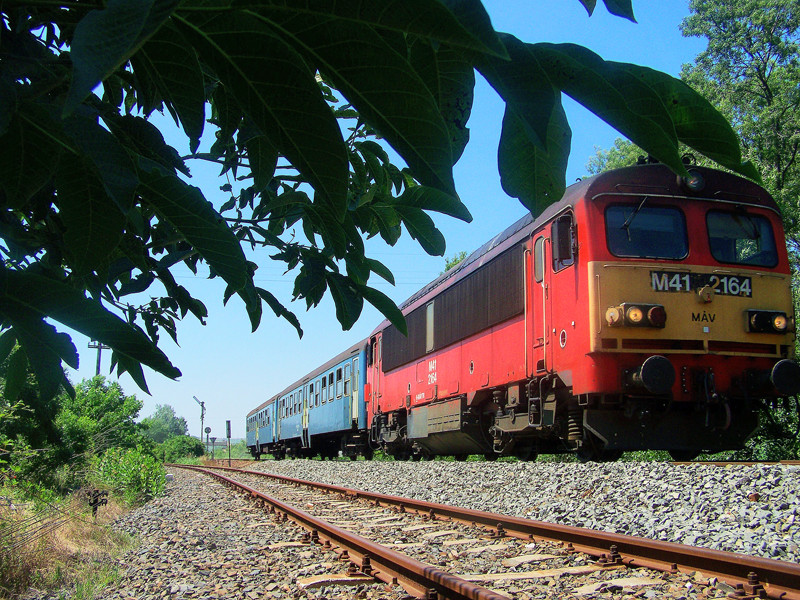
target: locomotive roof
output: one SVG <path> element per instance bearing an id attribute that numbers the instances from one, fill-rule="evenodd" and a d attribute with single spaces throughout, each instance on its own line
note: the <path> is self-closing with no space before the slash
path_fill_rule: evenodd
<path id="1" fill-rule="evenodd" d="M 250 411 L 246 416 L 249 417 L 271 404 L 277 399 L 284 395 L 293 391 L 311 379 L 326 371 L 345 360 L 348 357 L 356 354 L 365 347 L 367 340 L 365 339 L 348 348 L 315 369 L 312 372 L 305 375 L 300 379 L 295 381 L 280 392 L 274 395 L 254 409 Z"/>
<path id="2" fill-rule="evenodd" d="M 651 163 L 608 171 L 579 181 L 567 187 L 562 198 L 549 206 L 536 218 L 529 213 L 468 255 L 464 260 L 432 281 L 399 305 L 400 310 L 405 314 L 426 302 L 433 293 L 456 283 L 509 248 L 522 241 L 534 231 L 583 198 L 591 201 L 599 195 L 606 193 L 634 193 L 681 197 L 687 197 L 687 191 L 680 187 L 676 174 L 663 164 Z M 715 201 L 726 199 L 730 201 L 752 203 L 779 212 L 776 204 L 760 186 L 744 178 L 710 168 L 691 166 L 692 170 L 699 170 L 707 181 L 707 188 L 716 190 L 713 198 L 705 197 L 701 191 L 696 198 Z M 384 320 L 373 332 L 383 331 L 389 324 L 389 320 Z"/>

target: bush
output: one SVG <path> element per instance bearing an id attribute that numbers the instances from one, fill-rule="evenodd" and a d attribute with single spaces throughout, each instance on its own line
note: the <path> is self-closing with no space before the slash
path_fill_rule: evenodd
<path id="1" fill-rule="evenodd" d="M 167 439 L 162 446 L 165 462 L 176 462 L 187 457 L 197 457 L 202 456 L 205 452 L 205 445 L 200 441 L 192 436 L 173 436 Z"/>
<path id="2" fill-rule="evenodd" d="M 107 451 L 95 464 L 95 475 L 101 482 L 122 495 L 127 503 L 133 505 L 143 503 L 155 497 L 162 495 L 164 490 L 166 473 L 164 467 L 151 455 L 145 452 L 141 448 L 133 449 L 114 448 Z"/>

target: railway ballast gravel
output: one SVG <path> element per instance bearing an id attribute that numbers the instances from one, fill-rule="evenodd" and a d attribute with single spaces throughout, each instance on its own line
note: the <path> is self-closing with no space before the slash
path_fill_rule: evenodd
<path id="1" fill-rule="evenodd" d="M 800 467 L 781 465 L 736 465 L 724 467 L 697 464 L 683 465 L 648 462 L 591 463 L 457 462 L 336 461 L 289 460 L 254 462 L 252 468 L 276 474 L 394 495 L 541 520 L 800 563 Z"/>

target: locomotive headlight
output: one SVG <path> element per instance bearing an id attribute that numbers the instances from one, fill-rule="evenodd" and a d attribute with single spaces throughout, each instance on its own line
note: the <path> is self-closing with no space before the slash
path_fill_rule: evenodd
<path id="1" fill-rule="evenodd" d="M 786 315 L 782 314 L 776 314 L 772 319 L 772 327 L 778 332 L 782 332 L 786 331 L 788 324 L 788 320 Z"/>
<path id="2" fill-rule="evenodd" d="M 763 333 L 783 333 L 787 331 L 789 327 L 789 322 L 786 313 L 778 311 L 756 310 L 747 310 L 748 329 L 750 332 Z"/>
<path id="3" fill-rule="evenodd" d="M 694 169 L 690 169 L 687 176 L 680 178 L 680 182 L 687 190 L 694 192 L 699 192 L 703 190 L 705 186 L 705 182 L 700 172 Z"/>
<path id="4" fill-rule="evenodd" d="M 664 327 L 665 325 L 667 316 L 664 307 L 660 305 L 655 305 L 650 308 L 647 312 L 647 317 L 650 324 L 655 327 Z"/>
<path id="5" fill-rule="evenodd" d="M 626 318 L 631 324 L 636 325 L 641 324 L 644 318 L 644 313 L 642 309 L 638 306 L 631 306 L 626 309 Z"/>
<path id="6" fill-rule="evenodd" d="M 605 313 L 605 319 L 609 326 L 615 327 L 619 326 L 638 327 L 651 327 L 664 328 L 667 317 L 665 309 L 662 305 L 652 304 L 636 304 L 624 303 L 620 305 L 608 308 Z"/>
<path id="7" fill-rule="evenodd" d="M 607 309 L 605 314 L 605 318 L 609 326 L 618 326 L 623 323 L 624 313 L 621 307 L 611 307 Z"/>

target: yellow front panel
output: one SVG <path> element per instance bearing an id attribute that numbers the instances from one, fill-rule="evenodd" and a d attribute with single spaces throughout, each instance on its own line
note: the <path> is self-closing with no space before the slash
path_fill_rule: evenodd
<path id="1" fill-rule="evenodd" d="M 754 270 L 702 266 L 674 265 L 659 263 L 589 262 L 589 310 L 591 338 L 590 344 L 593 352 L 661 351 L 675 353 L 706 352 L 737 355 L 780 355 L 782 346 L 792 346 L 793 334 L 748 333 L 746 309 L 784 311 L 790 319 L 790 330 L 795 329 L 788 275 Z M 624 303 L 660 304 L 665 307 L 667 319 L 665 328 L 609 326 L 605 318 L 606 309 Z M 721 293 L 710 294 L 711 301 L 707 303 L 692 285 L 703 278 L 713 281 Z M 743 287 L 742 295 L 731 295 Z M 758 344 L 758 349 L 743 344 Z M 770 352 L 769 345 L 776 347 Z"/>

